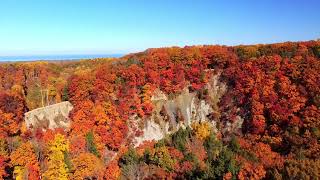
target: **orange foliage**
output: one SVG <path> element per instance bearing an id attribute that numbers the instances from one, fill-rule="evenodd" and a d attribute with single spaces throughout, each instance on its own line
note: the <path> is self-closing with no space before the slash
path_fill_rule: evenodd
<path id="1" fill-rule="evenodd" d="M 120 176 L 121 171 L 119 166 L 118 165 L 117 161 L 112 161 L 111 163 L 110 161 L 106 168 L 104 175 L 104 178 L 108 180 L 117 180 Z"/>
<path id="2" fill-rule="evenodd" d="M 25 143 L 23 143 L 18 149 L 11 153 L 10 157 L 11 161 L 12 164 L 15 169 L 18 168 L 26 168 L 28 171 L 28 179 L 32 179 L 34 180 L 38 179 L 40 171 L 39 162 L 38 164 L 37 158 L 34 151 L 33 146 L 30 141 Z"/>
<path id="3" fill-rule="evenodd" d="M 97 179 L 103 179 L 103 170 L 104 170 L 103 166 L 103 162 L 102 162 L 94 155 L 90 153 L 81 153 L 73 159 L 72 158 L 72 163 L 74 171 L 72 177 L 70 178 L 75 179 L 81 179 L 85 178 L 92 179 L 92 178 Z"/>
<path id="4" fill-rule="evenodd" d="M 221 78 L 228 86 L 226 94 L 220 100 L 218 116 L 214 118 L 218 128 L 217 137 L 223 140 L 228 139 L 228 132 L 223 129 L 236 121 L 240 117 L 245 120 L 241 128 L 243 136 L 239 138 L 240 150 L 235 150 L 238 162 L 242 162 L 240 169 L 224 170 L 219 178 L 228 179 L 237 177 L 241 179 L 254 179 L 269 178 L 271 169 L 289 174 L 306 170 L 303 166 L 297 171 L 296 158 L 319 159 L 320 146 L 318 141 L 320 136 L 319 110 L 320 102 L 320 54 L 320 41 L 309 41 L 307 42 L 289 42 L 265 45 L 239 46 L 232 47 L 222 46 L 201 46 L 149 49 L 144 52 L 128 55 L 114 61 L 104 59 L 56 64 L 44 62 L 7 64 L 0 65 L 0 137 L 7 142 L 5 153 L 0 153 L 0 177 L 6 177 L 10 158 L 15 172 L 8 171 L 8 178 L 14 174 L 22 176 L 28 171 L 28 179 L 38 179 L 40 171 L 39 163 L 43 165 L 42 171 L 50 178 L 56 177 L 58 169 L 62 170 L 62 178 L 67 179 L 69 175 L 68 158 L 70 157 L 74 166 L 72 170 L 74 179 L 92 178 L 105 179 L 119 179 L 122 173 L 117 160 L 128 148 L 134 137 L 140 134 L 139 125 L 152 116 L 154 110 L 153 93 L 156 89 L 160 90 L 170 98 L 180 93 L 184 88 L 188 88 L 202 99 L 206 100 L 207 92 L 204 88 L 213 73 L 221 73 Z M 137 164 L 133 167 L 146 170 L 146 178 L 154 179 L 187 178 L 196 169 L 196 176 L 207 170 L 209 156 L 204 145 L 207 140 L 211 140 L 211 131 L 208 125 L 193 125 L 195 138 L 189 138 L 185 142 L 175 145 L 185 149 L 185 153 L 166 145 L 161 148 L 157 147 L 157 155 L 150 160 L 161 164 Z M 24 114 L 27 110 L 53 103 L 68 100 L 75 106 L 70 115 L 72 121 L 70 131 L 59 129 L 43 131 L 39 129 L 34 132 L 28 130 L 22 125 Z M 145 158 L 145 150 L 155 151 L 156 142 L 148 142 L 137 148 L 137 156 Z M 101 160 L 88 152 L 86 138 L 89 131 L 93 133 L 92 147 L 101 156 Z M 117 155 L 106 166 L 100 161 L 107 157 L 107 151 Z M 306 175 L 318 162 L 306 160 L 307 172 L 300 172 Z M 291 162 L 290 168 L 284 169 L 284 158 Z M 36 157 L 31 141 L 39 147 Z M 183 156 L 189 153 L 194 155 L 190 160 Z M 21 138 L 28 141 L 18 147 Z M 218 154 L 221 149 L 217 148 L 214 153 Z M 43 148 L 47 142 L 49 148 Z M 46 165 L 50 165 L 49 172 Z M 56 139 L 58 133 L 60 138 Z"/>
<path id="5" fill-rule="evenodd" d="M 257 180 L 265 178 L 266 172 L 264 168 L 262 165 L 255 165 L 251 163 L 245 162 L 244 162 L 240 171 L 238 175 L 238 179 L 240 180 L 244 180 L 248 179 Z"/>

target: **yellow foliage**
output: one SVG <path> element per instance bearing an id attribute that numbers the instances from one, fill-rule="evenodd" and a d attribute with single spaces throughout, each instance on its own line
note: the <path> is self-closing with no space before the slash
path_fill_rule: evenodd
<path id="1" fill-rule="evenodd" d="M 163 146 L 164 147 L 160 147 L 156 148 L 151 152 L 152 156 L 152 161 L 156 162 L 158 165 L 166 169 L 167 170 L 172 170 L 173 167 L 175 163 L 175 161 L 171 156 L 169 152 L 167 147 Z"/>
<path id="2" fill-rule="evenodd" d="M 8 155 L 7 148 L 7 144 L 5 140 L 6 139 L 0 139 L 0 156 L 7 156 Z"/>
<path id="3" fill-rule="evenodd" d="M 22 123 L 21 127 L 20 128 L 21 133 L 23 134 L 27 132 L 28 130 L 25 123 Z"/>
<path id="4" fill-rule="evenodd" d="M 65 152 L 69 151 L 69 141 L 65 139 L 65 137 L 64 136 L 60 134 L 56 134 L 54 140 L 49 143 L 49 151 L 53 152 L 58 151 Z"/>
<path id="5" fill-rule="evenodd" d="M 47 171 L 43 174 L 44 179 L 48 179 L 49 180 L 53 179 L 66 180 L 68 179 L 68 174 L 69 170 L 66 164 L 65 163 L 65 158 L 64 153 L 67 153 L 69 149 L 69 143 L 65 138 L 64 136 L 60 134 L 56 134 L 54 140 L 50 142 L 49 143 L 49 156 L 48 167 Z"/>
<path id="6" fill-rule="evenodd" d="M 210 134 L 211 130 L 211 127 L 209 122 L 193 122 L 191 125 L 191 126 L 193 129 L 196 137 L 201 140 L 205 140 Z"/>
<path id="7" fill-rule="evenodd" d="M 26 173 L 26 169 L 21 166 L 15 166 L 14 169 L 13 173 L 16 180 L 23 180 L 27 179 Z"/>

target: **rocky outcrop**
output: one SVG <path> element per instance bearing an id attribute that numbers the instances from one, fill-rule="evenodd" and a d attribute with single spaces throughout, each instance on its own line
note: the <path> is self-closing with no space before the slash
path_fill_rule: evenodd
<path id="1" fill-rule="evenodd" d="M 26 113 L 25 114 L 25 119 L 26 127 L 29 129 L 35 129 L 39 128 L 44 129 L 50 129 L 61 128 L 65 129 L 69 127 L 70 125 L 69 113 L 73 108 L 72 104 L 70 102 L 66 101 L 64 102 L 63 102 L 48 106 L 40 108 L 35 109 Z"/>
<path id="2" fill-rule="evenodd" d="M 172 133 L 176 131 L 181 127 L 183 128 L 187 126 L 190 126 L 192 122 L 201 121 L 210 121 L 215 129 L 217 123 L 213 120 L 208 118 L 210 114 L 218 112 L 218 104 L 222 96 L 225 92 L 227 87 L 226 84 L 220 81 L 219 80 L 220 74 L 212 76 L 212 77 L 204 89 L 208 92 L 208 97 L 206 100 L 198 98 L 197 94 L 194 92 L 189 92 L 187 87 L 177 96 L 171 99 L 168 98 L 168 96 L 158 89 L 154 93 L 153 97 L 151 99 L 153 103 L 154 107 L 153 113 L 148 119 L 144 120 L 143 135 L 136 137 L 134 143 L 136 146 L 147 140 L 159 140 L 163 138 L 167 134 Z"/>

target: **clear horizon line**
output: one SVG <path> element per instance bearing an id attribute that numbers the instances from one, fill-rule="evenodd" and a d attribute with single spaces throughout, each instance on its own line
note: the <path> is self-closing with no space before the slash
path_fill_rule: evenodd
<path id="1" fill-rule="evenodd" d="M 122 55 L 127 54 L 132 52 L 127 52 L 129 53 L 63 53 L 59 54 L 61 53 L 54 54 L 50 53 L 46 54 L 22 54 L 12 55 L 14 54 L 6 55 L 1 55 L 0 53 L 0 57 L 23 57 L 40 56 L 73 56 L 90 55 Z"/>
<path id="2" fill-rule="evenodd" d="M 51 61 L 76 60 L 87 59 L 106 58 L 118 58 L 124 56 L 124 54 L 77 54 L 73 55 L 38 55 L 20 56 L 0 56 L 0 62 L 14 62 L 35 61 Z"/>

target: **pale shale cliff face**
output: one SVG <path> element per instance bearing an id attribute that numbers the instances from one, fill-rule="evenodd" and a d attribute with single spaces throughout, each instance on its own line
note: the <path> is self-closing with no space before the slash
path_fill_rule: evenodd
<path id="1" fill-rule="evenodd" d="M 152 116 L 144 120 L 143 133 L 141 136 L 135 138 L 133 143 L 136 147 L 144 141 L 155 140 L 159 140 L 163 138 L 168 134 L 170 134 L 176 131 L 180 128 L 184 128 L 191 125 L 192 122 L 206 121 L 210 122 L 214 130 L 218 131 L 216 127 L 216 120 L 211 118 L 211 120 L 207 117 L 213 113 L 218 113 L 218 104 L 221 98 L 225 92 L 227 88 L 226 84 L 220 81 L 219 80 L 220 74 L 218 74 L 213 76 L 207 84 L 205 88 L 208 94 L 208 100 L 199 99 L 196 93 L 189 92 L 188 88 L 185 88 L 181 94 L 172 99 L 169 99 L 168 96 L 161 91 L 157 89 L 154 93 L 152 100 L 155 107 Z M 220 131 L 231 131 L 241 127 L 242 123 L 242 118 L 237 116 L 238 120 L 235 124 L 228 124 Z"/>
<path id="2" fill-rule="evenodd" d="M 35 109 L 26 113 L 25 114 L 25 120 L 26 126 L 28 129 L 32 129 L 34 130 L 38 128 L 40 128 L 44 130 L 47 129 L 63 128 L 64 129 L 69 128 L 70 126 L 69 112 L 73 109 L 73 107 L 71 103 L 67 101 L 66 101 L 64 102 L 63 102 L 48 106 L 40 108 Z"/>

